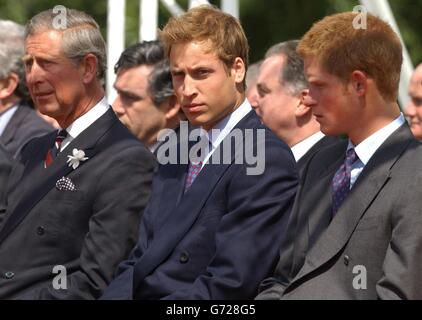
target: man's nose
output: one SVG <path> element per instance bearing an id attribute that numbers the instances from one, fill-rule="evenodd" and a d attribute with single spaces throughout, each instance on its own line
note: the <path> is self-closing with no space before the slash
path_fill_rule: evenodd
<path id="1" fill-rule="evenodd" d="M 184 79 L 182 90 L 183 95 L 186 97 L 190 97 L 196 94 L 196 87 L 193 79 L 192 79 L 188 76 L 187 75 Z"/>
<path id="2" fill-rule="evenodd" d="M 317 102 L 309 93 L 302 97 L 303 100 L 303 103 L 305 106 L 312 107 L 316 105 Z"/>
<path id="3" fill-rule="evenodd" d="M 120 117 L 125 113 L 125 109 L 122 103 L 119 94 L 114 101 L 112 105 L 112 108 L 118 117 Z"/>
<path id="4" fill-rule="evenodd" d="M 405 113 L 407 117 L 414 117 L 416 113 L 415 107 L 413 103 L 414 102 L 409 102 L 406 107 Z"/>

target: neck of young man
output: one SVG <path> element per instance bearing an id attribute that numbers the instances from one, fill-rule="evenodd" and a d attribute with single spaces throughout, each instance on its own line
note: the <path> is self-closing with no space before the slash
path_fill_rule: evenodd
<path id="1" fill-rule="evenodd" d="M 378 108 L 375 110 L 379 110 L 372 113 L 364 119 L 362 121 L 357 127 L 347 134 L 349 138 L 355 146 L 356 146 L 366 139 L 379 130 L 383 128 L 392 122 L 400 116 L 401 110 L 396 102 L 392 102 Z"/>

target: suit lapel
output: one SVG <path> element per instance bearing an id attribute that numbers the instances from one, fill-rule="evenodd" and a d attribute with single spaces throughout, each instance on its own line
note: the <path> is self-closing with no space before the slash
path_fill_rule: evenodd
<path id="1" fill-rule="evenodd" d="M 6 145 L 10 143 L 13 139 L 15 135 L 17 129 L 20 125 L 21 121 L 22 122 L 26 115 L 26 109 L 27 107 L 23 105 L 19 105 L 14 114 L 7 125 L 1 137 L 2 142 Z"/>
<path id="2" fill-rule="evenodd" d="M 234 160 L 235 155 L 235 151 L 243 141 L 238 141 L 234 148 L 231 149 L 231 154 L 225 155 L 221 152 L 223 143 L 227 136 L 215 151 L 214 154 L 219 153 L 223 155 L 219 164 L 206 164 L 201 171 L 189 189 L 182 197 L 176 207 L 171 212 L 152 243 L 148 249 L 135 265 L 134 280 L 134 290 L 136 290 L 140 280 L 147 276 L 151 271 L 165 259 L 184 237 L 196 220 L 201 210 L 226 170 L 230 167 Z M 252 128 L 256 127 L 255 118 L 251 112 L 243 118 L 235 128 Z M 183 179 L 182 189 L 185 183 Z"/>
<path id="3" fill-rule="evenodd" d="M 25 174 L 14 192 L 20 192 L 19 200 L 13 209 L 11 208 L 3 227 L 0 231 L 0 243 L 13 231 L 32 209 L 49 191 L 55 187 L 57 180 L 73 171 L 73 168 L 69 167 L 67 163 L 68 155 L 71 155 L 73 148 L 84 150 L 88 160 L 94 157 L 98 150 L 95 146 L 99 138 L 102 137 L 117 119 L 112 111 L 109 110 L 68 145 L 66 149 L 61 152 L 49 167 L 45 169 L 43 165 L 44 157 L 44 151 L 48 150 L 51 144 L 46 147 L 42 144 L 36 157 L 29 159 L 25 166 Z M 49 133 L 46 140 L 50 141 L 51 138 Z M 26 170 L 26 168 L 32 168 L 32 170 Z M 83 161 L 79 166 L 83 166 Z M 53 139 L 56 136 L 54 132 Z"/>
<path id="4" fill-rule="evenodd" d="M 310 189 L 304 190 L 306 197 L 306 201 L 296 201 L 295 205 L 299 206 L 298 210 L 294 208 L 293 210 L 299 212 L 299 216 L 295 230 L 300 230 L 300 236 L 295 237 L 294 252 L 294 257 L 292 269 L 295 274 L 300 269 L 306 255 L 315 242 L 315 238 L 323 232 L 329 224 L 331 215 L 329 213 L 332 201 L 330 192 L 326 192 L 321 195 L 321 190 L 326 190 L 331 184 L 332 179 L 336 171 L 344 160 L 344 156 L 347 145 L 346 139 L 343 143 L 339 143 L 331 148 L 327 158 L 324 161 L 319 172 L 315 172 L 315 176 L 311 178 L 312 182 L 308 184 Z M 311 170 L 316 170 L 312 166 Z M 305 225 L 304 229 L 300 228 Z M 312 212 L 310 216 L 308 212 Z"/>
<path id="5" fill-rule="evenodd" d="M 354 185 L 345 201 L 328 227 L 310 250 L 307 256 L 305 263 L 293 282 L 308 274 L 323 265 L 336 255 L 347 243 L 360 220 L 373 201 L 391 178 L 391 169 L 413 139 L 407 125 L 405 124 L 389 137 L 377 151 L 367 164 Z"/>

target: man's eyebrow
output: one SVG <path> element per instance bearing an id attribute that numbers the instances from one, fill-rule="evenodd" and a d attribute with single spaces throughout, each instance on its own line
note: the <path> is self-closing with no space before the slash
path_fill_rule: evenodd
<path id="1" fill-rule="evenodd" d="M 131 98 L 136 99 L 143 99 L 143 97 L 136 94 L 125 88 L 118 88 L 115 86 L 113 86 L 114 88 L 118 93 L 119 94 L 124 95 Z"/>
<path id="2" fill-rule="evenodd" d="M 258 90 L 267 91 L 269 90 L 265 84 L 263 83 L 257 83 L 256 85 Z"/>
<path id="3" fill-rule="evenodd" d="M 33 59 L 33 57 L 29 55 L 25 55 L 22 57 L 22 61 L 25 62 L 27 62 L 32 59 Z"/>

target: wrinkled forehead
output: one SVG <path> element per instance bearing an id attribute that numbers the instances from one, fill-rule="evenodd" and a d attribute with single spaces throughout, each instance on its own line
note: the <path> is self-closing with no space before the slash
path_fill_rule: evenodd
<path id="1" fill-rule="evenodd" d="M 58 51 L 62 51 L 62 42 L 63 36 L 62 32 L 54 30 L 45 30 L 40 32 L 32 34 L 27 36 L 25 40 L 25 52 L 27 53 L 30 51 L 43 50 L 53 52 Z"/>

